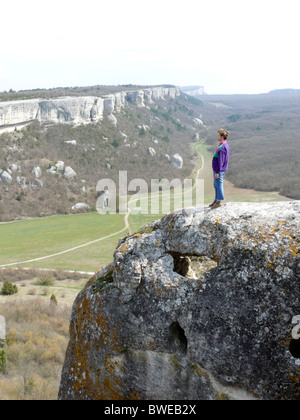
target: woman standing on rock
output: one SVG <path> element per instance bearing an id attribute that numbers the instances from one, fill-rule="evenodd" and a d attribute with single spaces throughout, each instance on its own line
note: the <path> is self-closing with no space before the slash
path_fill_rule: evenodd
<path id="1" fill-rule="evenodd" d="M 230 150 L 227 142 L 227 138 L 229 137 L 230 132 L 221 128 L 218 132 L 218 136 L 219 146 L 214 155 L 212 164 L 214 177 L 215 199 L 213 203 L 209 206 L 213 209 L 217 208 L 222 207 L 222 201 L 225 199 L 224 194 L 224 190 L 223 181 L 224 177 L 229 165 Z"/>

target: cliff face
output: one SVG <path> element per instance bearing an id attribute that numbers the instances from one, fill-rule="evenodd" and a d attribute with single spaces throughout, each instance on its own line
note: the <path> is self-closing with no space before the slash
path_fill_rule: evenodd
<path id="1" fill-rule="evenodd" d="M 59 399 L 260 399 L 299 399 L 300 362 L 300 342 L 293 333 L 294 323 L 300 313 L 299 279 L 300 275 L 300 202 L 285 203 L 230 203 L 216 211 L 193 208 L 171 214 L 131 237 L 122 239 L 115 253 L 113 264 L 95 275 L 78 297 L 73 307 L 70 342 L 63 371 Z M 215 261 L 217 266 L 202 274 L 194 275 L 189 265 L 192 258 L 205 256 Z"/>
<path id="2" fill-rule="evenodd" d="M 6 127 L 11 127 L 37 120 L 43 123 L 60 123 L 85 124 L 102 120 L 104 116 L 110 115 L 114 112 L 118 112 L 129 102 L 133 103 L 138 106 L 142 107 L 153 102 L 153 100 L 162 99 L 169 97 L 174 98 L 180 94 L 179 88 L 170 88 L 157 87 L 149 89 L 116 93 L 102 97 L 66 97 L 50 100 L 38 100 L 40 99 L 9 102 L 4 102 L 0 103 L 0 130 Z"/>

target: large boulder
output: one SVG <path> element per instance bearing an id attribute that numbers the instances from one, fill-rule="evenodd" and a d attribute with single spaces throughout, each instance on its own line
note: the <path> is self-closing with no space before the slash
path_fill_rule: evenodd
<path id="1" fill-rule="evenodd" d="M 149 156 L 153 157 L 157 156 L 155 155 L 157 154 L 155 149 L 151 147 L 149 148 L 148 148 L 147 152 Z"/>
<path id="2" fill-rule="evenodd" d="M 203 127 L 204 125 L 203 121 L 199 118 L 194 118 L 193 121 L 197 127 L 198 126 Z"/>
<path id="3" fill-rule="evenodd" d="M 65 144 L 72 146 L 75 146 L 76 148 L 77 144 L 77 141 L 75 140 L 68 140 L 70 141 L 65 141 Z"/>
<path id="4" fill-rule="evenodd" d="M 116 127 L 118 122 L 116 117 L 112 114 L 111 114 L 107 116 L 107 121 L 108 119 L 109 123 L 115 127 Z"/>
<path id="5" fill-rule="evenodd" d="M 0 179 L 1 179 L 3 183 L 10 184 L 12 183 L 12 178 L 11 174 L 8 173 L 8 171 L 2 171 L 0 174 Z"/>
<path id="6" fill-rule="evenodd" d="M 182 169 L 183 167 L 183 159 L 179 154 L 175 154 L 172 158 L 172 161 L 171 162 L 173 166 L 179 169 Z"/>
<path id="7" fill-rule="evenodd" d="M 90 206 L 88 204 L 84 203 L 79 203 L 75 204 L 73 207 L 72 205 L 72 209 L 73 211 L 86 210 L 90 210 Z"/>
<path id="8" fill-rule="evenodd" d="M 170 158 L 169 154 L 165 154 L 165 156 L 164 156 L 167 161 L 170 162 L 171 162 L 171 158 Z"/>
<path id="9" fill-rule="evenodd" d="M 64 171 L 65 163 L 62 161 L 58 161 L 55 166 L 58 172 L 62 172 Z"/>
<path id="10" fill-rule="evenodd" d="M 40 179 L 35 179 L 33 182 L 33 184 L 37 187 L 42 188 L 44 184 L 43 183 Z"/>
<path id="11" fill-rule="evenodd" d="M 16 179 L 17 183 L 22 187 L 26 187 L 26 183 L 27 181 L 25 177 L 18 176 Z"/>
<path id="12" fill-rule="evenodd" d="M 60 399 L 92 400 L 139 399 L 151 400 L 252 399 L 299 400 L 300 340 L 299 336 L 300 312 L 299 278 L 300 272 L 300 202 L 277 203 L 230 203 L 214 211 L 199 207 L 175 212 L 147 226 L 138 233 L 121 240 L 114 255 L 114 263 L 94 275 L 74 303 L 70 331 L 70 341 L 63 370 L 59 395 Z M 205 257 L 218 266 L 191 276 L 188 261 Z"/>
<path id="13" fill-rule="evenodd" d="M 31 173 L 34 177 L 38 179 L 39 178 L 42 176 L 42 172 L 41 168 L 37 166 L 38 167 L 34 167 L 31 172 Z"/>
<path id="14" fill-rule="evenodd" d="M 21 172 L 21 167 L 18 165 L 14 163 L 13 163 L 11 164 L 10 164 L 8 169 L 13 173 L 17 172 Z"/>
<path id="15" fill-rule="evenodd" d="M 64 178 L 68 180 L 70 180 L 76 177 L 77 176 L 76 173 L 71 167 L 67 166 L 64 171 Z"/>
<path id="16" fill-rule="evenodd" d="M 57 175 L 57 170 L 56 166 L 52 165 L 54 166 L 52 166 L 48 169 L 47 170 L 46 172 L 49 174 L 54 176 Z"/>

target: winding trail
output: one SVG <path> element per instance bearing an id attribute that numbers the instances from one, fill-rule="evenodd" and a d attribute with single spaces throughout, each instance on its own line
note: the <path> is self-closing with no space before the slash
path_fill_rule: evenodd
<path id="1" fill-rule="evenodd" d="M 41 261 L 69 253 L 85 247 L 95 244 L 121 234 L 128 230 L 130 230 L 129 217 L 131 213 L 130 205 L 138 201 L 145 200 L 149 200 L 150 198 L 148 194 L 146 197 L 137 198 L 133 200 L 129 200 L 128 205 L 128 211 L 124 218 L 125 227 L 121 230 L 117 232 L 111 234 L 75 247 L 56 253 L 47 255 L 42 257 L 32 259 L 24 261 L 20 261 L 2 265 L 0 265 L 0 269 L 3 269 L 19 265 L 31 263 Z M 197 170 L 196 175 L 196 180 L 198 178 L 200 173 L 204 167 L 204 156 L 197 150 L 197 151 L 202 160 L 202 164 L 201 168 Z M 6 222 L 2 224 L 13 223 L 13 222 Z M 183 194 L 181 192 L 176 194 Z M 177 196 L 175 193 L 173 197 Z"/>

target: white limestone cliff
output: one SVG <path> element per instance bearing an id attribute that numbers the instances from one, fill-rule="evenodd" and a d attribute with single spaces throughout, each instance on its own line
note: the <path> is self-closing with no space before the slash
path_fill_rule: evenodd
<path id="1" fill-rule="evenodd" d="M 140 89 L 136 91 L 127 91 L 119 92 L 101 97 L 65 97 L 48 100 L 39 99 L 5 102 L 0 102 L 0 132 L 7 131 L 22 127 L 32 121 L 37 120 L 42 123 L 57 124 L 87 124 L 97 122 L 115 113 L 119 113 L 129 102 L 141 108 L 152 103 L 156 100 L 163 100 L 169 98 L 175 98 L 180 95 L 180 88 L 173 88 L 153 87 L 155 88 Z"/>

